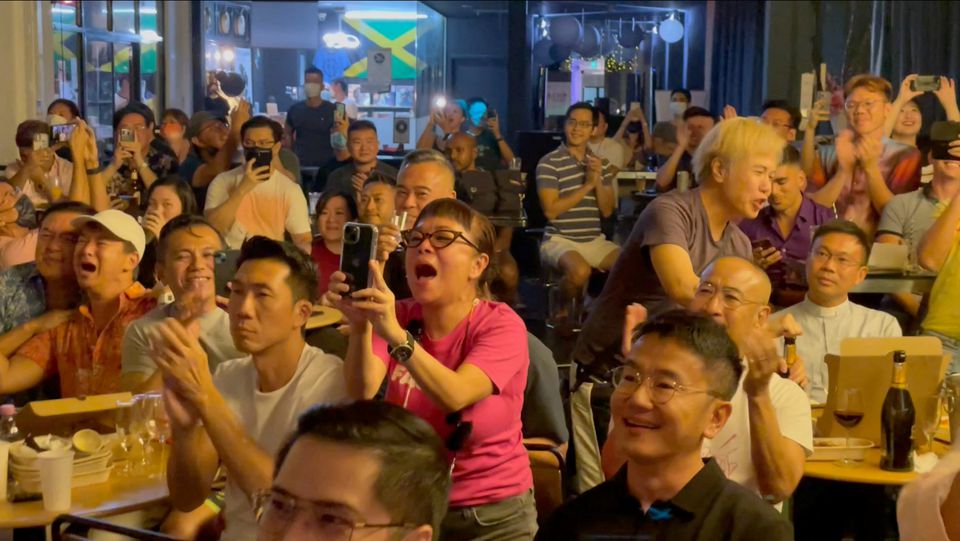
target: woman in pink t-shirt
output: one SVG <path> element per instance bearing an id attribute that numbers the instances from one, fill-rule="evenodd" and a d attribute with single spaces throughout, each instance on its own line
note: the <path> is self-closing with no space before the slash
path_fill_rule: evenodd
<path id="1" fill-rule="evenodd" d="M 322 296 L 327 290 L 329 280 L 332 273 L 338 270 L 343 238 L 343 227 L 346 222 L 356 220 L 358 215 L 357 206 L 351 194 L 339 192 L 325 192 L 318 201 L 315 209 L 317 234 L 313 237 L 311 256 L 317 268 L 318 278 L 317 297 Z"/>
<path id="2" fill-rule="evenodd" d="M 441 540 L 532 540 L 536 531 L 536 512 L 532 492 L 532 475 L 522 439 L 520 418 L 529 362 L 525 324 L 508 306 L 488 299 L 487 288 L 493 273 L 489 266 L 494 256 L 495 231 L 487 219 L 466 205 L 453 199 L 440 199 L 424 207 L 413 229 L 405 234 L 407 279 L 413 298 L 396 301 L 376 263 L 372 263 L 373 286 L 348 295 L 342 272 L 332 275 L 329 291 L 350 322 L 351 330 L 345 365 L 348 390 L 356 399 L 371 399 L 388 377 L 386 401 L 404 406 L 428 421 L 445 441 L 450 452 L 453 482 L 449 509 L 441 528 Z"/>

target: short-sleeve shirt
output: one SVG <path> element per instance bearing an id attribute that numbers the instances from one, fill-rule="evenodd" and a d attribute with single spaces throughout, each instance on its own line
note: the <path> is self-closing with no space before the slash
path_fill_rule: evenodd
<path id="1" fill-rule="evenodd" d="M 352 177 L 356 172 L 356 168 L 354 163 L 351 161 L 346 164 L 336 169 L 327 176 L 326 184 L 324 188 L 324 192 L 355 194 L 352 183 Z M 397 169 L 378 160 L 375 165 L 374 170 L 390 178 L 395 180 L 398 172 Z"/>
<path id="2" fill-rule="evenodd" d="M 150 341 L 152 333 L 163 320 L 169 317 L 174 317 L 174 304 L 168 304 L 155 308 L 141 318 L 133 321 L 124 333 L 121 354 L 122 367 L 121 371 L 123 375 L 136 373 L 150 376 L 158 369 L 153 357 Z M 218 307 L 199 318 L 200 332 L 199 341 L 207 355 L 209 367 L 212 373 L 218 365 L 228 360 L 242 357 L 244 354 L 237 350 L 231 337 L 228 314 Z"/>
<path id="3" fill-rule="evenodd" d="M 794 537 L 790 522 L 748 489 L 726 478 L 715 460 L 708 460 L 703 467 L 674 497 L 667 501 L 655 501 L 645 513 L 640 503 L 630 492 L 627 481 L 627 466 L 623 467 L 615 476 L 560 507 L 548 518 L 535 537 L 536 541 L 662 540 L 681 541 L 703 540 L 746 541 L 792 541 Z"/>
<path id="4" fill-rule="evenodd" d="M 917 149 L 889 139 L 884 139 L 882 152 L 879 162 L 880 171 L 889 189 L 896 195 L 917 189 L 920 185 L 921 154 Z M 879 216 L 871 204 L 867 187 L 867 177 L 859 167 L 855 170 L 853 180 L 844 186 L 836 203 L 837 213 L 840 218 L 852 221 L 865 230 L 871 237 L 875 233 Z M 822 185 L 836 174 L 838 167 L 835 145 L 823 145 L 818 150 L 821 167 L 814 172 L 812 185 Z"/>
<path id="5" fill-rule="evenodd" d="M 139 283 L 135 282 L 120 295 L 120 305 L 118 311 L 98 334 L 89 305 L 83 304 L 69 320 L 50 330 L 35 336 L 26 342 L 15 354 L 33 360 L 44 372 L 44 379 L 59 374 L 62 398 L 116 392 L 119 388 L 121 372 L 121 351 L 124 332 L 131 322 L 141 317 L 156 306 L 156 302 Z"/>
<path id="6" fill-rule="evenodd" d="M 712 439 L 705 439 L 702 449 L 703 456 L 713 457 L 727 478 L 760 494 L 755 465 L 752 458 L 749 406 L 746 394 L 743 390 L 743 379 L 746 375 L 742 376 L 735 394 L 731 401 L 732 407 L 731 415 L 722 429 Z M 806 392 L 793 381 L 775 375 L 770 378 L 768 393 L 775 412 L 778 427 L 781 435 L 800 445 L 808 457 L 813 451 L 813 442 L 811 408 Z"/>
<path id="7" fill-rule="evenodd" d="M 332 252 L 326 245 L 321 236 L 315 236 L 312 243 L 311 257 L 317 268 L 318 287 L 317 292 L 317 298 L 321 296 L 327 291 L 330 277 L 332 273 L 339 270 L 340 255 Z"/>
<path id="8" fill-rule="evenodd" d="M 0 271 L 0 334 L 5 333 L 18 326 L 30 320 L 43 314 L 46 310 L 45 290 L 43 277 L 38 273 L 35 262 L 30 262 Z"/>
<path id="9" fill-rule="evenodd" d="M 960 229 L 955 233 L 953 243 L 946 259 L 940 269 L 931 291 L 928 310 L 922 324 L 924 331 L 932 331 L 946 336 L 955 340 L 960 340 L 960 310 L 956 307 L 960 306 Z M 960 359 L 956 353 L 950 367 L 951 372 L 957 368 Z"/>
<path id="10" fill-rule="evenodd" d="M 477 157 L 475 163 L 477 168 L 491 172 L 503 169 L 502 156 L 496 136 L 488 129 L 485 128 L 475 135 L 468 131 L 468 134 L 473 135 L 476 143 L 477 151 Z"/>
<path id="11" fill-rule="evenodd" d="M 309 234 L 311 229 L 306 200 L 299 185 L 275 170 L 268 180 L 260 183 L 244 197 L 237 210 L 235 220 L 225 236 L 228 246 L 232 249 L 239 249 L 245 239 L 259 234 L 278 241 L 283 241 L 285 231 L 293 235 Z M 230 194 L 242 181 L 245 171 L 244 167 L 240 166 L 217 176 L 209 186 L 205 208 L 207 212 L 220 206 L 226 202 Z"/>
<path id="12" fill-rule="evenodd" d="M 31 262 L 35 260 L 36 248 L 38 237 L 38 229 L 34 229 L 29 231 L 23 236 L 16 238 L 4 236 L 0 236 L 0 270 L 4 270 L 19 265 Z"/>
<path id="13" fill-rule="evenodd" d="M 299 102 L 291 106 L 287 113 L 286 122 L 292 129 L 294 134 L 293 150 L 299 159 L 302 166 L 313 167 L 322 166 L 333 158 L 333 150 L 331 144 L 331 130 L 334 125 L 335 105 L 328 101 L 322 101 L 318 107 L 310 107 L 304 102 Z"/>
<path id="14" fill-rule="evenodd" d="M 241 427 L 269 457 L 274 457 L 291 432 L 295 429 L 298 417 L 313 405 L 341 403 L 347 400 L 346 387 L 341 359 L 305 344 L 295 373 L 287 384 L 275 391 L 261 392 L 257 370 L 250 355 L 222 363 L 213 375 L 213 383 L 230 409 L 237 417 Z M 257 525 L 251 501 L 236 482 L 232 481 L 228 471 L 224 508 L 226 528 L 221 538 L 239 541 L 253 541 L 257 539 Z"/>
<path id="15" fill-rule="evenodd" d="M 550 189 L 558 191 L 561 198 L 569 195 L 583 186 L 586 178 L 586 165 L 571 154 L 565 144 L 561 144 L 557 149 L 544 156 L 537 165 L 536 176 L 538 190 Z M 601 215 L 594 190 L 588 193 L 572 208 L 550 221 L 546 237 L 556 236 L 577 242 L 587 242 L 601 236 Z M 611 186 L 613 181 L 613 171 L 609 163 L 604 161 L 602 173 L 602 186 Z"/>
<path id="16" fill-rule="evenodd" d="M 877 230 L 877 235 L 890 234 L 901 238 L 916 253 L 920 242 L 925 233 L 933 226 L 936 218 L 946 205 L 942 203 L 933 195 L 930 185 L 926 185 L 914 191 L 894 196 L 884 208 Z"/>
<path id="17" fill-rule="evenodd" d="M 652 263 L 650 252 L 653 247 L 664 244 L 678 245 L 689 254 L 694 272 L 698 275 L 716 258 L 724 256 L 736 256 L 752 260 L 751 244 L 746 235 L 732 222 L 726 225 L 719 241 L 714 241 L 710 233 L 709 219 L 698 188 L 684 192 L 673 191 L 659 195 L 641 213 L 583 327 L 574 350 L 574 356 L 580 363 L 591 364 L 596 357 L 612 359 L 619 350 L 625 306 L 631 303 L 642 303 L 653 315 L 678 306 L 669 298 L 660 282 Z"/>
<path id="18" fill-rule="evenodd" d="M 470 364 L 481 370 L 493 384 L 493 394 L 462 410 L 462 421 L 473 423 L 472 432 L 464 447 L 456 456 L 450 500 L 450 507 L 462 507 L 488 504 L 519 495 L 532 488 L 532 476 L 528 458 L 522 443 L 521 412 L 529 362 L 526 331 L 523 321 L 505 304 L 489 301 L 479 301 L 468 316 L 446 337 L 432 341 L 424 332 L 415 347 L 421 347 L 447 368 L 456 371 L 462 364 Z M 387 401 L 402 406 L 427 421 L 445 442 L 454 428 L 446 423 L 447 412 L 423 392 L 407 368 L 388 356 L 386 344 L 381 338 L 374 336 L 374 352 L 387 366 Z M 402 327 L 407 328 L 412 320 L 422 320 L 422 307 L 411 298 L 396 303 L 397 318 Z"/>
<path id="19" fill-rule="evenodd" d="M 761 210 L 757 218 L 740 221 L 739 227 L 751 241 L 769 240 L 776 249 L 782 252 L 783 258 L 778 262 L 768 267 L 766 271 L 775 289 L 785 285 L 785 271 L 788 264 L 802 265 L 806 260 L 810 252 L 813 232 L 816 227 L 837 217 L 833 210 L 818 204 L 804 196 L 791 232 L 784 238 L 777 222 L 773 208 L 768 206 Z"/>
<path id="20" fill-rule="evenodd" d="M 159 179 L 172 174 L 179 172 L 179 160 L 176 154 L 162 138 L 156 136 L 148 146 L 147 152 L 144 159 L 148 167 Z M 132 177 L 133 169 L 125 162 L 117 170 L 112 179 L 105 179 L 107 183 L 111 182 L 118 186 L 127 185 Z M 145 188 L 142 178 L 138 177 L 136 185 L 129 188 L 141 191 L 141 206 L 146 207 Z"/>

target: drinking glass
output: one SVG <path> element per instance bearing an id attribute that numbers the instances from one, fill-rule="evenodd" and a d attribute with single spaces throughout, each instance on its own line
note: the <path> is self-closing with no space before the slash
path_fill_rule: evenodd
<path id="1" fill-rule="evenodd" d="M 153 450 L 158 440 L 159 431 L 156 417 L 161 398 L 159 393 L 138 394 L 134 399 L 135 405 L 135 422 L 136 436 L 142 450 L 139 466 L 141 471 L 148 472 L 153 465 L 155 456 Z"/>
<path id="2" fill-rule="evenodd" d="M 122 460 L 118 461 L 115 467 L 114 473 L 121 477 L 132 475 L 133 471 L 133 467 L 131 462 L 132 440 L 133 436 L 131 432 L 134 426 L 134 401 L 118 401 L 115 413 L 115 426 L 119 444 L 123 453 Z"/>
<path id="3" fill-rule="evenodd" d="M 920 402 L 919 421 L 927 443 L 929 448 L 928 452 L 933 452 L 933 438 L 939 426 L 943 403 L 941 395 L 938 391 L 937 393 L 923 398 Z"/>
<path id="4" fill-rule="evenodd" d="M 838 398 L 833 415 L 835 419 L 845 430 L 845 448 L 849 450 L 850 444 L 850 429 L 854 427 L 860 423 L 864 415 L 864 409 L 861 391 L 857 388 L 847 388 L 840 390 Z M 837 464 L 849 467 L 857 465 L 857 461 L 851 459 L 845 454 L 844 458 Z"/>
<path id="5" fill-rule="evenodd" d="M 516 158 L 516 157 L 510 160 L 509 169 L 513 171 L 520 171 L 522 166 L 522 163 L 521 158 Z"/>

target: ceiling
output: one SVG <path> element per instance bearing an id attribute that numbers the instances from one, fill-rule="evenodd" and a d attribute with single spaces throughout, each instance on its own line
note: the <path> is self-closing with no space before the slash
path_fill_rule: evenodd
<path id="1" fill-rule="evenodd" d="M 432 1 L 423 1 L 423 3 L 447 18 L 469 18 L 483 15 L 494 14 L 507 14 L 509 1 L 503 0 L 434 0 Z"/>

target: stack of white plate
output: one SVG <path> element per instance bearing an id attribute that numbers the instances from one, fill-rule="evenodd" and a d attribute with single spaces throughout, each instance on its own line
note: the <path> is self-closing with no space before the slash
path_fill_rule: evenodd
<path id="1" fill-rule="evenodd" d="M 72 487 L 81 487 L 101 483 L 108 480 L 112 466 L 110 449 L 105 446 L 93 454 L 75 452 L 73 468 Z M 22 489 L 28 492 L 41 492 L 38 460 L 36 451 L 26 446 L 24 442 L 20 441 L 11 445 L 9 466 L 11 473 Z M 70 442 L 62 439 L 63 443 L 51 442 L 49 446 L 39 442 L 41 446 L 56 449 L 70 448 Z"/>

